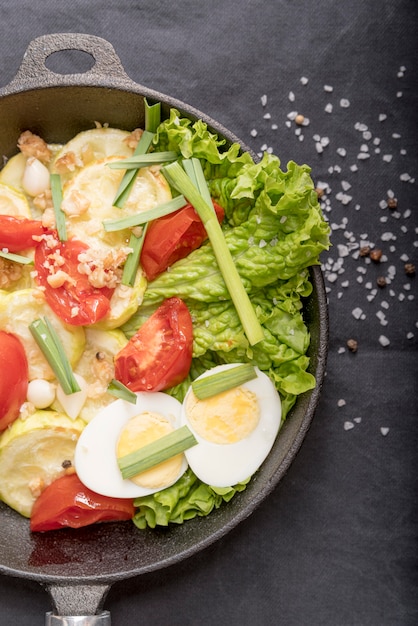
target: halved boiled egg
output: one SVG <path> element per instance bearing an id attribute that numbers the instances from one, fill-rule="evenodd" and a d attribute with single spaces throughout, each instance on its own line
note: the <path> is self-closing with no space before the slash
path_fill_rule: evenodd
<path id="1" fill-rule="evenodd" d="M 130 453 L 173 431 L 180 426 L 181 405 L 176 399 L 162 392 L 138 392 L 136 404 L 119 399 L 106 406 L 89 422 L 79 438 L 76 448 L 74 458 L 75 469 L 81 481 L 94 492 L 111 497 L 132 498 L 148 495 L 174 484 L 188 467 L 184 454 L 177 455 L 130 479 L 123 479 L 118 464 L 118 458 Z"/>
<path id="2" fill-rule="evenodd" d="M 226 487 L 235 485 L 251 477 L 268 455 L 278 434 L 281 423 L 281 403 L 279 395 L 273 383 L 265 373 L 255 368 L 257 377 L 237 387 L 202 400 L 198 399 L 190 386 L 183 403 L 181 421 L 182 425 L 187 425 L 195 437 L 198 443 L 184 452 L 189 465 L 198 478 L 203 482 L 214 487 Z M 200 378 L 234 367 L 235 363 L 218 366 L 202 374 Z"/>

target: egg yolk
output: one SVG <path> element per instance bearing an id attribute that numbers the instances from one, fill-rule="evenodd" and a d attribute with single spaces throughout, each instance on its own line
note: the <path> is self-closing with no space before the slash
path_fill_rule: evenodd
<path id="1" fill-rule="evenodd" d="M 170 422 L 160 414 L 151 412 L 144 412 L 129 419 L 121 431 L 116 447 L 117 458 L 124 456 L 168 434 L 174 430 Z M 179 454 L 131 478 L 134 483 L 142 487 L 152 489 L 161 489 L 168 485 L 173 483 L 181 470 L 183 455 Z"/>
<path id="2" fill-rule="evenodd" d="M 207 441 L 218 444 L 230 444 L 238 442 L 248 436 L 257 426 L 260 416 L 260 410 L 256 394 L 244 387 L 237 387 L 200 401 L 191 391 L 186 402 L 186 410 L 188 419 L 195 432 Z"/>

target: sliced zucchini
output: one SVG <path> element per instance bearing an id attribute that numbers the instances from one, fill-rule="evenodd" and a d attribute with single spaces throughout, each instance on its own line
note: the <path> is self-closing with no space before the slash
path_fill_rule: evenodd
<path id="1" fill-rule="evenodd" d="M 30 218 L 31 216 L 30 206 L 27 198 L 21 190 L 3 182 L 0 182 L 0 215 L 9 215 L 15 217 L 21 217 Z"/>
<path id="2" fill-rule="evenodd" d="M 109 157 L 100 161 L 96 161 L 83 168 L 63 185 L 63 202 L 62 207 L 64 211 L 72 211 L 71 218 L 67 220 L 67 232 L 69 237 L 79 238 L 93 248 L 99 246 L 104 249 L 119 248 L 128 244 L 130 235 L 129 229 L 112 232 L 106 232 L 103 226 L 103 220 L 114 220 L 150 209 L 171 199 L 171 193 L 167 182 L 157 169 L 144 168 L 139 171 L 127 202 L 122 209 L 112 205 L 125 170 L 110 169 L 107 164 L 113 161 L 119 160 L 119 157 Z"/>
<path id="3" fill-rule="evenodd" d="M 38 318 L 47 317 L 57 332 L 70 362 L 73 368 L 77 364 L 83 352 L 85 344 L 85 335 L 84 328 L 79 326 L 71 326 L 65 323 L 53 313 L 46 301 L 42 291 L 34 288 L 15 291 L 7 294 L 2 293 L 0 297 L 0 329 L 16 334 L 24 345 L 29 365 L 29 379 L 42 378 L 52 381 L 55 377 L 50 367 L 31 334 L 29 325 Z"/>
<path id="4" fill-rule="evenodd" d="M 131 156 L 134 150 L 128 145 L 127 140 L 130 134 L 129 132 L 114 128 L 96 128 L 81 132 L 64 145 L 61 148 L 55 155 L 51 162 L 51 171 L 56 172 L 61 174 L 64 180 L 68 180 L 83 167 L 95 161 L 100 160 L 113 155 L 117 155 L 121 158 Z M 67 162 L 70 166 L 69 168 L 65 167 Z"/>
<path id="5" fill-rule="evenodd" d="M 73 463 L 74 451 L 79 436 L 85 426 L 84 422 L 80 419 L 72 420 L 66 416 L 55 411 L 40 410 L 25 419 L 19 418 L 0 436 L 0 474 L 2 478 L 0 485 L 0 499 L 24 516 L 29 518 L 35 500 L 43 489 L 59 477 L 65 473 L 68 462 Z"/>

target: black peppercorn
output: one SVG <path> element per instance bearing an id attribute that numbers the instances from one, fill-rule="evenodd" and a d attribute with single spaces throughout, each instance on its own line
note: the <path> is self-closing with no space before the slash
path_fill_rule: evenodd
<path id="1" fill-rule="evenodd" d="M 370 255 L 369 255 L 372 261 L 377 262 L 375 263 L 380 262 L 382 255 L 382 250 L 376 248 L 372 250 L 371 249 Z"/>
<path id="2" fill-rule="evenodd" d="M 370 253 L 370 248 L 369 246 L 365 246 L 360 248 L 359 254 L 361 257 L 365 257 L 369 255 Z"/>
<path id="3" fill-rule="evenodd" d="M 354 339 L 348 339 L 347 342 L 347 346 L 350 351 L 354 353 L 357 352 L 358 346 L 358 342 Z"/>

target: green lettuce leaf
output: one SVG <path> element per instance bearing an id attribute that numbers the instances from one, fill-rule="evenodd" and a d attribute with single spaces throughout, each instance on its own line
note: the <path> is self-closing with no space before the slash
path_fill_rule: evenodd
<path id="1" fill-rule="evenodd" d="M 308 166 L 289 162 L 284 171 L 277 156 L 266 154 L 256 164 L 248 153 L 242 154 L 238 144 L 229 145 L 210 131 L 205 123 L 182 118 L 174 108 L 169 118 L 159 126 L 154 141 L 155 149 L 176 151 L 182 158 L 200 158 L 212 197 L 225 209 L 225 219 L 222 226 L 225 238 L 244 286 L 250 297 L 264 331 L 264 339 L 254 346 L 250 346 L 219 269 L 210 244 L 206 243 L 148 284 L 142 303 L 137 312 L 122 328 L 131 337 L 165 299 L 172 296 L 183 298 L 192 316 L 194 332 L 192 365 L 187 379 L 167 392 L 182 402 L 191 382 L 204 371 L 220 363 L 251 362 L 269 375 L 280 393 L 283 421 L 299 395 L 315 386 L 314 376 L 308 371 L 309 361 L 307 354 L 310 338 L 303 316 L 302 300 L 312 292 L 308 267 L 320 264 L 320 254 L 329 247 L 329 227 L 322 214 Z M 135 501 L 137 509 L 133 522 L 140 528 L 179 524 L 194 517 L 206 515 L 246 487 L 245 483 L 225 489 L 216 489 L 202 483 L 190 469 L 171 487 Z"/>
<path id="2" fill-rule="evenodd" d="M 138 528 L 143 529 L 147 527 L 166 526 L 170 523 L 180 524 L 197 516 L 205 516 L 220 507 L 222 503 L 230 501 L 235 494 L 244 490 L 248 481 L 239 484 L 232 487 L 222 488 L 212 487 L 201 482 L 189 468 L 174 485 L 152 495 L 138 498 L 134 501 L 136 511 L 133 521 Z"/>

